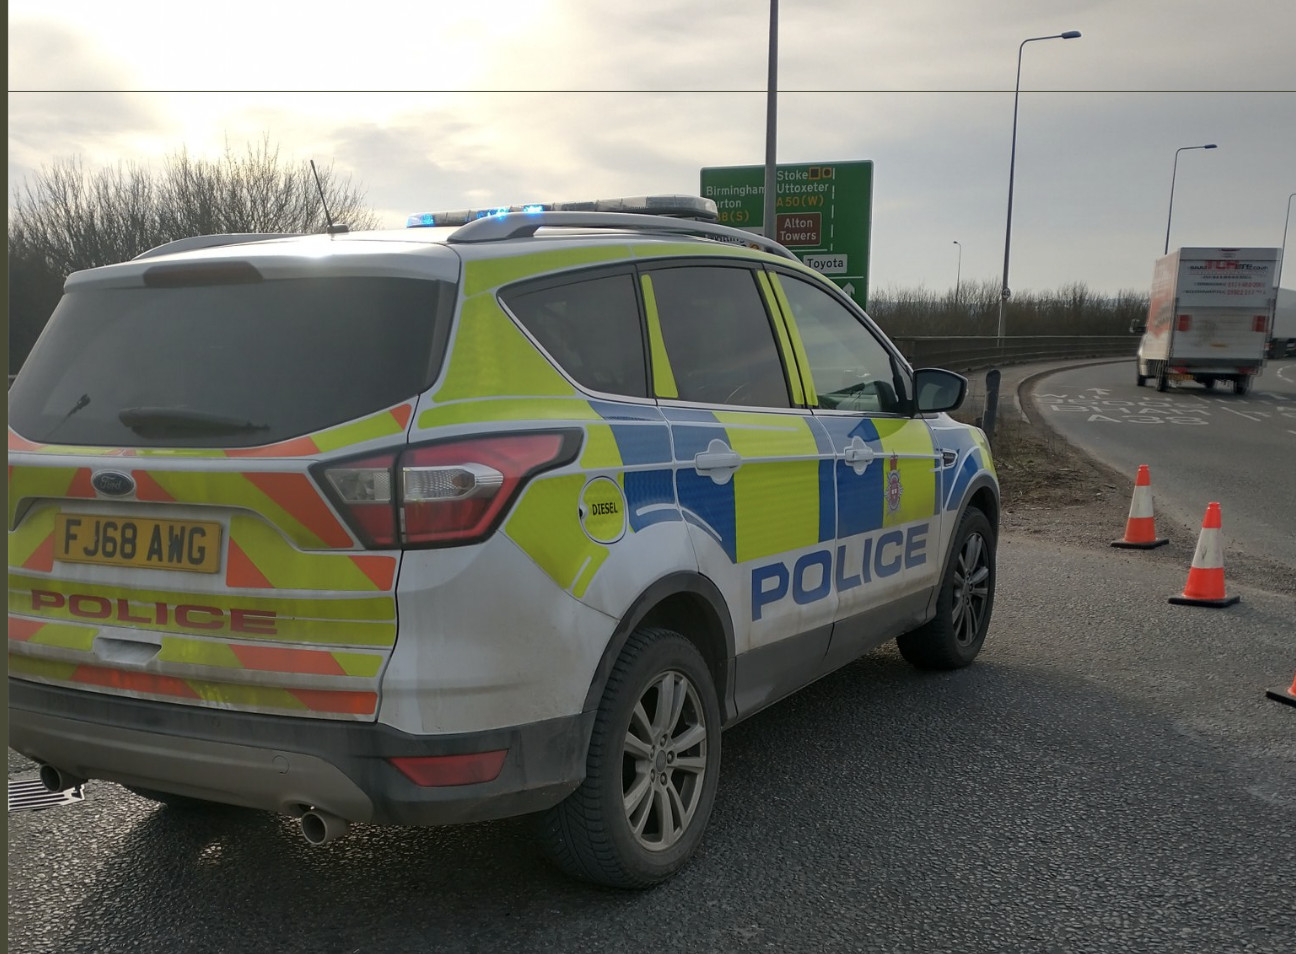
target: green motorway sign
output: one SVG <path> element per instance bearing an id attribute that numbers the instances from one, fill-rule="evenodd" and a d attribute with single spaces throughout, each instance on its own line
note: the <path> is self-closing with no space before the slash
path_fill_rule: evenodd
<path id="1" fill-rule="evenodd" d="M 867 306 L 872 194 L 873 162 L 860 161 L 777 166 L 776 237 L 806 264 L 825 274 L 862 307 Z M 763 234 L 764 166 L 747 166 L 702 168 L 701 173 L 701 194 L 717 203 L 720 223 Z"/>

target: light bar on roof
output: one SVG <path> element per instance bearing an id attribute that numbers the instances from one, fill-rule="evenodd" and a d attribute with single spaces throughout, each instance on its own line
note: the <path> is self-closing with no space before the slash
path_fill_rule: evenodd
<path id="1" fill-rule="evenodd" d="M 535 213 L 547 211 L 583 211 L 649 214 L 713 221 L 717 218 L 717 205 L 710 199 L 684 195 L 653 195 L 565 202 L 537 203 L 504 207 L 413 214 L 407 218 L 407 228 L 432 227 L 457 227 L 479 219 L 511 213 Z"/>

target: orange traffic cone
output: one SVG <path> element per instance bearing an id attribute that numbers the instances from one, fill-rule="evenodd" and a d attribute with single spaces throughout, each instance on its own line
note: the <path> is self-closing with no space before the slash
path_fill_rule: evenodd
<path id="1" fill-rule="evenodd" d="M 1266 694 L 1268 698 L 1294 706 L 1296 706 L 1296 678 L 1294 676 L 1292 686 L 1286 690 L 1281 689 L 1267 690 Z"/>
<path id="2" fill-rule="evenodd" d="M 1169 598 L 1169 602 L 1174 604 L 1225 607 L 1238 602 L 1240 597 L 1226 597 L 1225 592 L 1222 546 L 1220 539 L 1221 518 L 1220 507 L 1217 502 L 1210 502 L 1207 508 L 1185 588 L 1181 596 Z"/>
<path id="3" fill-rule="evenodd" d="M 1138 469 L 1124 539 L 1112 542 L 1111 546 L 1120 548 L 1151 549 L 1168 543 L 1168 538 L 1156 538 L 1155 525 L 1149 466 L 1141 464 Z"/>

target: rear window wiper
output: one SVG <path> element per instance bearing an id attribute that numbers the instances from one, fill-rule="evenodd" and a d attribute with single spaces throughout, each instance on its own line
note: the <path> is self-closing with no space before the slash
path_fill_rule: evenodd
<path id="1" fill-rule="evenodd" d="M 52 436 L 54 432 L 58 431 L 69 419 L 91 403 L 91 399 L 88 393 L 83 393 L 63 416 L 50 430 L 48 436 Z"/>
<path id="2" fill-rule="evenodd" d="M 149 407 L 126 408 L 118 413 L 118 419 L 127 427 L 141 436 L 152 437 L 231 434 L 245 433 L 269 429 L 270 425 L 239 418 L 183 408 Z"/>

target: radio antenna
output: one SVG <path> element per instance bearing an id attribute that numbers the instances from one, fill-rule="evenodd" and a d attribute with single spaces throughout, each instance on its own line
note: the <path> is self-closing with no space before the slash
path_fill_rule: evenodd
<path id="1" fill-rule="evenodd" d="M 310 159 L 310 165 L 319 194 L 326 219 L 327 225 L 327 234 L 335 234 L 344 233 L 349 231 L 348 226 L 340 223 L 336 224 L 334 223 L 325 198 L 324 190 L 313 159 Z"/>

